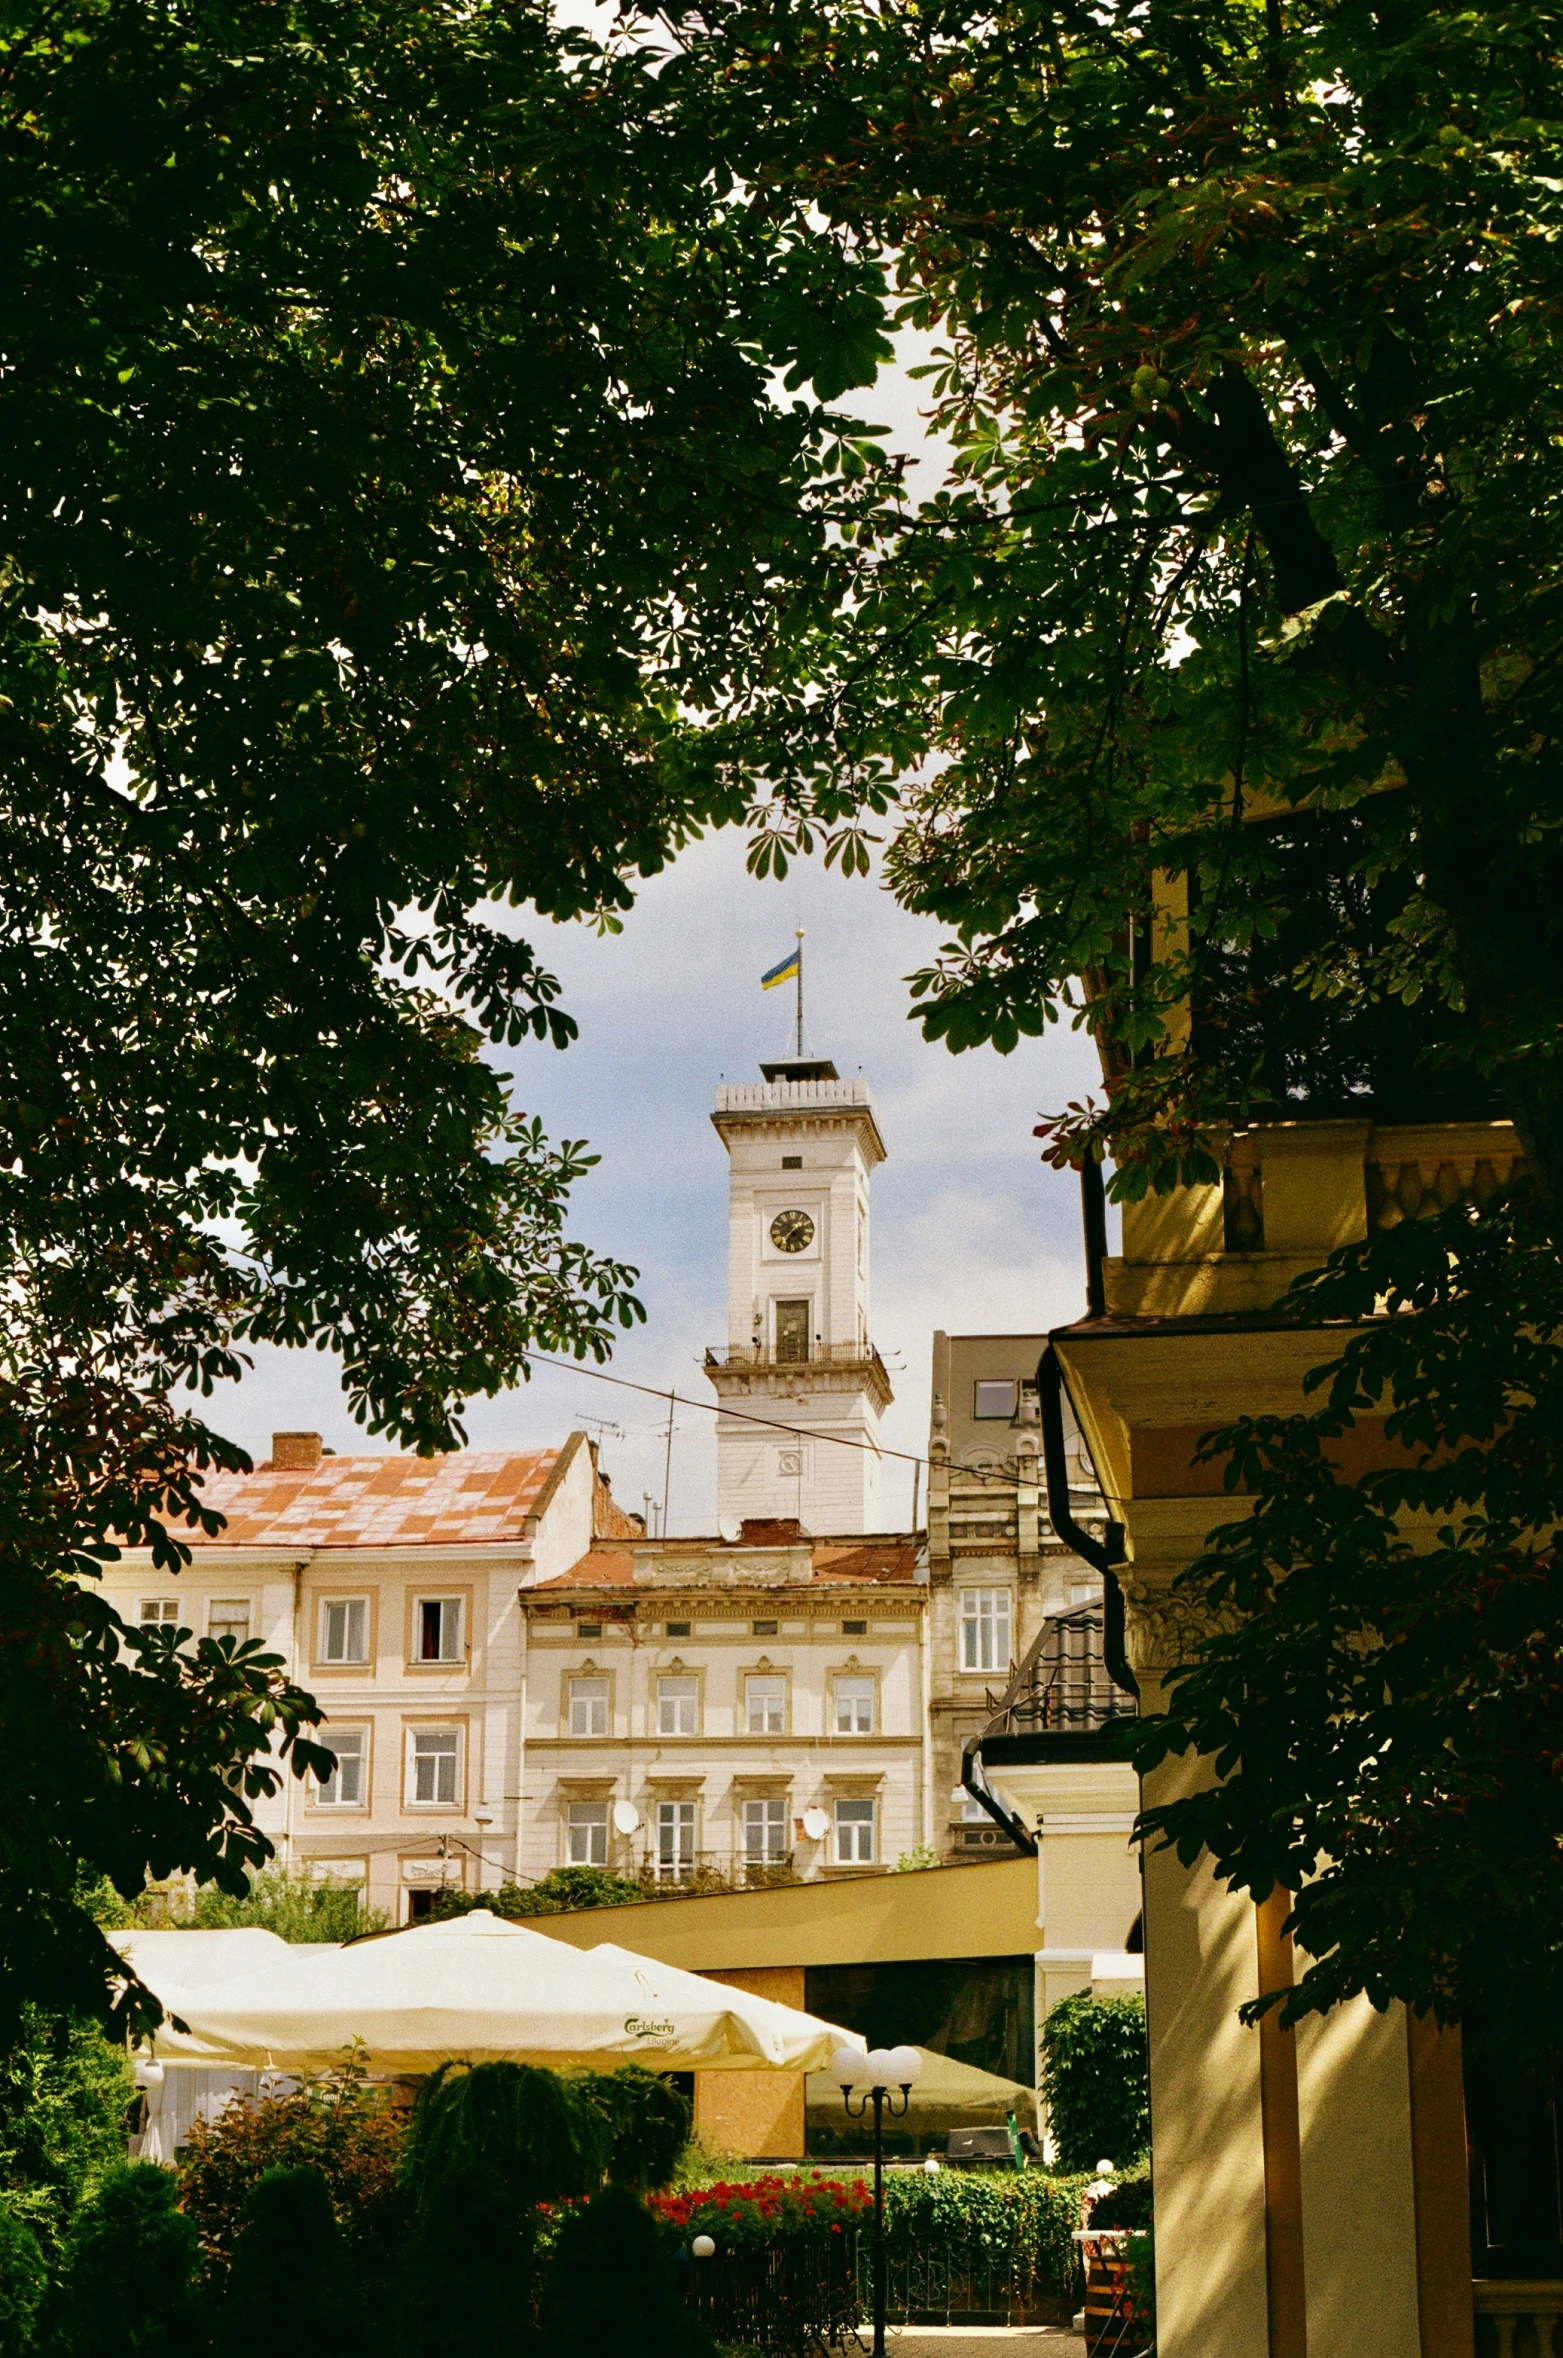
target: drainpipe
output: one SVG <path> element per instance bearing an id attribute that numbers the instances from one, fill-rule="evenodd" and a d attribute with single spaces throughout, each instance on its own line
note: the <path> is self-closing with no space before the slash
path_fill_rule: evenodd
<path id="1" fill-rule="evenodd" d="M 1104 1660 L 1110 1676 L 1119 1687 L 1138 1698 L 1138 1684 L 1126 1653 L 1124 1597 L 1114 1567 L 1124 1560 L 1124 1526 L 1110 1519 L 1101 1541 L 1076 1522 L 1071 1511 L 1062 1409 L 1065 1377 L 1051 1342 L 1039 1362 L 1037 1376 L 1049 1518 L 1057 1535 L 1102 1576 L 1104 1603 Z"/>
<path id="2" fill-rule="evenodd" d="M 1080 1166 L 1080 1185 L 1085 1257 L 1087 1313 L 1088 1318 L 1101 1318 L 1106 1312 L 1104 1272 L 1103 1266 L 1107 1255 L 1106 1207 L 1103 1171 L 1100 1162 L 1093 1158 Z"/>

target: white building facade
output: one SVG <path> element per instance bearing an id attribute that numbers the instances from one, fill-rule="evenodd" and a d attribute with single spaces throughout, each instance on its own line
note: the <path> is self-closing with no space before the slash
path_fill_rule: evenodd
<path id="1" fill-rule="evenodd" d="M 571 1571 L 521 1595 L 525 1632 L 525 1814 L 520 1867 L 529 1880 L 566 1865 L 603 1867 L 655 1887 L 721 1888 L 883 1871 L 930 1839 L 932 1797 L 925 1644 L 927 1569 L 913 1535 L 818 1540 L 789 1522 L 747 1522 L 736 1539 L 598 1541 Z"/>
<path id="2" fill-rule="evenodd" d="M 728 1340 L 706 1352 L 706 1372 L 722 1402 L 717 1424 L 719 1529 L 731 1538 L 746 1520 L 792 1519 L 810 1533 L 866 1533 L 880 1528 L 880 1422 L 893 1394 L 869 1328 L 870 1181 L 885 1152 L 867 1086 L 860 1078 L 843 1080 L 828 1060 L 798 1059 L 762 1066 L 762 1083 L 719 1087 L 712 1119 L 730 1158 Z"/>

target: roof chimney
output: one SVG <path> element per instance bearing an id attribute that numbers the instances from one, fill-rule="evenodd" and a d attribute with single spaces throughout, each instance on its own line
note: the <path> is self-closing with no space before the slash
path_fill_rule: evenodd
<path id="1" fill-rule="evenodd" d="M 322 1438 L 316 1431 L 273 1432 L 271 1465 L 273 1470 L 308 1471 L 318 1467 L 322 1458 Z"/>

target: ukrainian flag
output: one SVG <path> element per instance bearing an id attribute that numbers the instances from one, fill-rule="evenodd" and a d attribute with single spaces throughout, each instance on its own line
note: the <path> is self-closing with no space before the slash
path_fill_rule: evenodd
<path id="1" fill-rule="evenodd" d="M 796 947 L 785 958 L 762 976 L 762 989 L 770 989 L 795 978 L 800 973 L 801 945 Z"/>

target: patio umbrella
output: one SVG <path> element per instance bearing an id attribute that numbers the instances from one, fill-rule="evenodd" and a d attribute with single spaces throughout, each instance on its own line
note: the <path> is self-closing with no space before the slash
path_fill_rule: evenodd
<path id="1" fill-rule="evenodd" d="M 130 1951 L 139 1971 L 188 2026 L 182 2033 L 166 2022 L 155 2035 L 154 2056 L 166 2065 L 235 2065 L 304 2072 L 328 2069 L 354 2040 L 361 2040 L 376 2071 L 421 2075 L 453 2058 L 609 2068 L 632 2058 L 666 2070 L 818 2069 L 839 2045 L 863 2043 L 812 2016 L 605 1943 L 584 1952 L 481 1909 L 456 1919 L 368 1937 L 341 1947 L 297 1943 L 259 1968 L 196 1987 L 178 1979 L 179 1959 Z"/>

